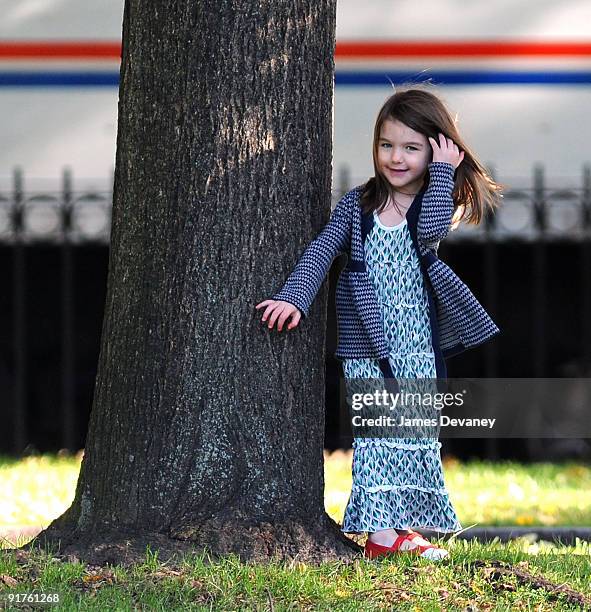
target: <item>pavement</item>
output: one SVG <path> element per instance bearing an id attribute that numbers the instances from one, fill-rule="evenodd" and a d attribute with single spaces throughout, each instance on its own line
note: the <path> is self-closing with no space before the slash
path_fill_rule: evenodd
<path id="1" fill-rule="evenodd" d="M 470 540 L 475 538 L 480 542 L 489 542 L 497 538 L 503 543 L 513 539 L 524 537 L 532 542 L 541 541 L 547 541 L 564 545 L 575 545 L 577 538 L 591 543 L 591 527 L 569 527 L 531 526 L 527 527 L 515 526 L 480 526 L 476 527 L 470 527 L 454 536 L 458 539 Z M 424 529 L 415 529 L 427 538 L 431 537 L 447 539 L 453 535 Z"/>

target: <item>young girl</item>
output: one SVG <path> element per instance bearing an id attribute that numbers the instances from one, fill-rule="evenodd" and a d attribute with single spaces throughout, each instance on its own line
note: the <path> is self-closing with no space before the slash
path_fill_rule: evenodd
<path id="1" fill-rule="evenodd" d="M 342 360 L 345 380 L 378 378 L 390 380 L 446 377 L 445 358 L 478 345 L 496 335 L 500 331 L 464 283 L 436 256 L 440 240 L 461 221 L 478 225 L 487 209 L 495 209 L 501 186 L 494 182 L 461 138 L 446 106 L 426 87 L 401 88 L 384 102 L 374 126 L 373 151 L 374 176 L 342 197 L 322 232 L 308 247 L 279 293 L 255 307 L 266 307 L 261 320 L 281 331 L 289 318 L 287 329 L 294 329 L 307 313 L 336 254 L 346 252 L 349 260 L 337 283 L 338 346 L 335 356 Z M 389 554 L 412 553 L 437 561 L 449 555 L 448 551 L 425 540 L 413 527 L 451 533 L 462 528 L 445 487 L 440 454 L 441 444 L 436 437 L 412 438 L 355 438 L 353 442 L 353 483 L 342 526 L 344 533 L 368 533 L 364 554 L 371 558 Z"/>

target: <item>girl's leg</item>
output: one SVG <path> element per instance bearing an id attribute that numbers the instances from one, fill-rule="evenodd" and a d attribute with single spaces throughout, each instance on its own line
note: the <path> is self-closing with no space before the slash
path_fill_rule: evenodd
<path id="1" fill-rule="evenodd" d="M 409 530 L 385 529 L 374 532 L 368 533 L 368 539 L 373 542 L 385 546 L 391 546 L 394 542 L 398 535 L 404 535 L 412 532 Z"/>

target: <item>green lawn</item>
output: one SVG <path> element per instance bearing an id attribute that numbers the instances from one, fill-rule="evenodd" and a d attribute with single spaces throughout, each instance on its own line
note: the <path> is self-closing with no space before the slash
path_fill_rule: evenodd
<path id="1" fill-rule="evenodd" d="M 88 567 L 80 563 L 61 563 L 42 552 L 29 556 L 22 555 L 19 564 L 13 552 L 0 552 L 0 583 L 9 581 L 0 597 L 19 591 L 59 592 L 61 610 L 180 610 L 465 610 L 580 610 L 582 598 L 589 596 L 590 548 L 584 543 L 558 550 L 549 546 L 534 556 L 523 551 L 523 542 L 518 540 L 508 544 L 493 543 L 485 546 L 474 542 L 456 540 L 447 544 L 452 557 L 436 564 L 424 559 L 407 557 L 378 561 L 357 559 L 348 563 L 336 562 L 313 566 L 300 563 L 241 564 L 234 556 L 210 565 L 204 556 L 185 557 L 184 563 L 174 568 L 158 562 L 157 554 L 147 550 L 146 563 L 129 570 L 118 567 L 102 569 Z M 541 577 L 550 582 L 543 589 L 535 586 Z M 506 574 L 495 574 L 504 570 L 497 567 L 501 562 L 506 564 Z M 558 586 L 562 592 L 551 592 Z"/>
<path id="2" fill-rule="evenodd" d="M 445 543 L 452 556 L 438 563 L 414 557 L 401 557 L 373 562 L 360 558 L 348 563 L 325 563 L 318 567 L 299 563 L 241 564 L 234 556 L 212 565 L 204 555 L 189 557 L 177 568 L 159 562 L 157 552 L 146 551 L 146 563 L 131 570 L 120 568 L 93 568 L 80 563 L 62 563 L 44 553 L 0 552 L 0 599 L 18 591 L 59 592 L 61 610 L 377 610 L 581 610 L 581 596 L 590 596 L 591 550 L 589 543 L 578 541 L 574 547 L 560 547 L 544 541 L 532 543 L 524 537 L 505 545 L 497 540 L 487 545 L 453 538 Z M 591 524 L 591 467 L 574 463 L 525 465 L 474 461 L 467 463 L 449 460 L 444 462 L 446 483 L 463 525 L 494 524 L 578 525 Z M 68 507 L 73 497 L 82 455 L 72 456 L 45 455 L 16 460 L 0 457 L 0 532 L 19 526 L 45 526 Z M 351 453 L 337 452 L 326 455 L 326 507 L 330 515 L 340 522 L 349 493 Z M 22 545 L 30 538 L 20 538 L 17 544 Z"/>
<path id="3" fill-rule="evenodd" d="M 444 475 L 451 498 L 463 525 L 591 525 L 591 466 L 576 463 L 553 464 L 549 463 L 522 464 L 507 462 L 498 463 L 475 461 L 463 463 L 451 458 L 444 460 Z M 3 494 L 0 498 L 0 534 L 21 526 L 45 526 L 69 507 L 74 495 L 82 456 L 80 452 L 75 456 L 48 454 L 18 460 L 0 456 L 0 489 Z M 341 523 L 351 486 L 351 452 L 338 451 L 325 454 L 325 504 L 328 514 Z"/>

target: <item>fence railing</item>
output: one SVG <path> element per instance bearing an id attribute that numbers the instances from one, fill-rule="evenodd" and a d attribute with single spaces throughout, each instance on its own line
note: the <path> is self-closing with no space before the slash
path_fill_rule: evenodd
<path id="1" fill-rule="evenodd" d="M 22 169 L 18 168 L 13 171 L 11 184 L 0 188 L 0 243 L 26 244 L 42 242 L 51 243 L 61 243 L 68 242 L 74 244 L 85 242 L 108 243 L 110 237 L 112 198 L 111 184 L 101 189 L 74 189 L 72 173 L 67 169 L 63 171 L 61 183 L 55 190 L 28 188 L 25 184 L 25 177 Z"/>
<path id="2" fill-rule="evenodd" d="M 531 181 L 521 178 L 514 182 L 504 181 L 507 187 L 501 200 L 501 204 L 494 215 L 488 215 L 483 222 L 477 226 L 462 224 L 454 231 L 449 234 L 446 240 L 475 240 L 479 241 L 496 240 L 502 241 L 515 239 L 529 241 L 562 239 L 575 240 L 588 240 L 591 236 L 591 165 L 585 163 L 582 167 L 579 185 L 557 186 L 548 185 L 544 167 L 540 165 L 533 166 Z M 362 184 L 365 179 L 353 180 L 350 171 L 347 167 L 341 167 L 338 172 L 337 189 L 333 196 L 333 207 L 341 196 L 355 185 Z"/>
<path id="3" fill-rule="evenodd" d="M 105 184 L 103 189 L 75 189 L 72 173 L 67 169 L 63 171 L 61 183 L 55 190 L 40 190 L 27 187 L 23 170 L 18 168 L 13 171 L 10 184 L 0 188 L 0 243 L 21 242 L 25 244 L 42 241 L 52 243 L 70 242 L 74 244 L 85 242 L 108 243 L 110 236 L 112 198 L 111 184 Z M 548 185 L 544 168 L 538 165 L 533 167 L 530 185 L 523 179 L 518 180 L 519 186 L 509 184 L 501 201 L 501 205 L 494 215 L 489 215 L 478 227 L 461 224 L 456 231 L 450 233 L 448 240 L 510 240 L 517 239 L 527 241 L 562 239 L 587 240 L 591 233 L 591 165 L 583 165 L 579 184 L 565 187 Z M 346 191 L 365 180 L 353 181 L 350 169 L 343 166 L 338 171 L 333 197 L 333 206 Z"/>

